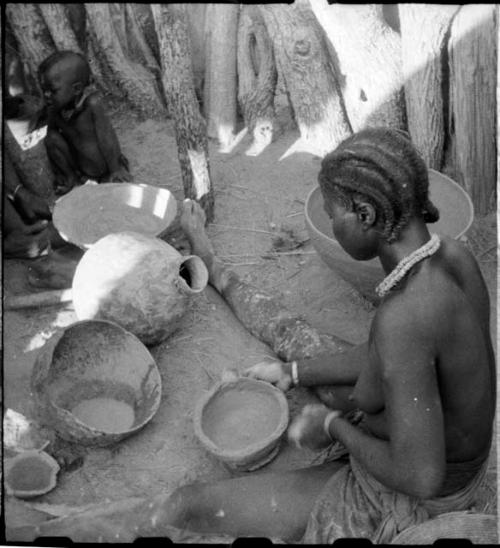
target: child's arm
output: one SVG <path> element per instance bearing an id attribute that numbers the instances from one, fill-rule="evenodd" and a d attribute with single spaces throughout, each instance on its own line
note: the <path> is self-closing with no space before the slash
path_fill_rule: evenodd
<path id="1" fill-rule="evenodd" d="M 90 109 L 96 132 L 99 149 L 108 166 L 109 176 L 109 181 L 132 181 L 131 175 L 120 160 L 121 152 L 119 142 L 113 127 L 97 95 L 93 94 L 87 98 L 87 104 Z"/>

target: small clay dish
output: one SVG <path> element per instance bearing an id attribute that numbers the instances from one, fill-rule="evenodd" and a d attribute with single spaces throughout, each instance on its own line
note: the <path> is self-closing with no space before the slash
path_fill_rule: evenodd
<path id="1" fill-rule="evenodd" d="M 44 494 L 52 490 L 56 485 L 57 474 L 60 468 L 57 462 L 49 455 L 43 451 L 33 450 L 29 450 L 18 454 L 13 458 L 5 460 L 5 478 L 4 482 L 6 493 L 24 499 L 36 497 Z"/>
<path id="2" fill-rule="evenodd" d="M 157 411 L 161 400 L 161 380 L 156 363 L 146 347 L 132 334 L 116 324 L 105 320 L 87 320 L 75 323 L 49 339 L 36 359 L 31 378 L 31 388 L 38 417 L 41 423 L 55 430 L 60 437 L 68 441 L 89 446 L 104 446 L 115 443 L 140 430 L 150 421 Z"/>
<path id="3" fill-rule="evenodd" d="M 275 458 L 279 451 L 280 438 L 287 428 L 289 419 L 288 403 L 282 391 L 270 384 L 262 381 L 245 378 L 240 378 L 227 382 L 220 382 L 201 398 L 195 409 L 194 426 L 196 435 L 206 449 L 233 470 L 248 472 L 260 468 Z"/>
<path id="4" fill-rule="evenodd" d="M 176 217 L 177 207 L 175 198 L 169 190 L 145 184 L 121 183 L 102 183 L 100 184 L 87 184 L 76 187 L 56 201 L 53 213 L 53 222 L 63 239 L 86 250 L 99 239 L 112 233 L 130 231 L 157 238 L 164 232 Z"/>

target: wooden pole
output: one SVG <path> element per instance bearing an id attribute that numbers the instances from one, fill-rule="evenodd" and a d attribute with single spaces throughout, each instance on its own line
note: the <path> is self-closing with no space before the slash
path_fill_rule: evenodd
<path id="1" fill-rule="evenodd" d="M 494 4 L 469 4 L 461 7 L 452 24 L 449 44 L 450 84 L 450 128 L 452 135 L 452 162 L 457 180 L 468 192 L 472 199 L 476 213 L 484 215 L 496 208 L 496 181 L 497 131 L 495 114 L 497 107 L 496 95 L 497 77 L 497 11 Z"/>
<path id="2" fill-rule="evenodd" d="M 198 200 L 205 211 L 208 223 L 213 220 L 214 199 L 209 168 L 208 145 L 205 120 L 200 113 L 194 86 L 186 21 L 185 4 L 152 4 L 151 8 L 160 47 L 163 89 L 170 114 L 174 121 L 178 152 L 185 197 Z"/>

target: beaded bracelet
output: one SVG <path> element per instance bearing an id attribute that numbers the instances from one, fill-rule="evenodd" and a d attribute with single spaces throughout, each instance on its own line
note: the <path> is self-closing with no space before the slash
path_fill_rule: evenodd
<path id="1" fill-rule="evenodd" d="M 324 420 L 323 427 L 325 433 L 333 442 L 333 439 L 330 433 L 330 425 L 333 419 L 337 418 L 341 416 L 341 412 L 337 411 L 331 411 L 326 415 Z"/>
<path id="2" fill-rule="evenodd" d="M 292 361 L 291 366 L 291 370 L 292 382 L 294 386 L 298 386 L 299 384 L 298 371 L 298 364 L 296 361 Z"/>

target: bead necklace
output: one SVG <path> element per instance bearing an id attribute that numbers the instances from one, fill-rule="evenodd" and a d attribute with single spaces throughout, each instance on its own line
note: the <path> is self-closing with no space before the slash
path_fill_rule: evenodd
<path id="1" fill-rule="evenodd" d="M 398 283 L 399 283 L 412 267 L 423 259 L 432 255 L 440 248 L 440 237 L 434 233 L 428 242 L 401 260 L 397 265 L 384 279 L 376 288 L 375 290 L 378 296 L 382 298 Z"/>

